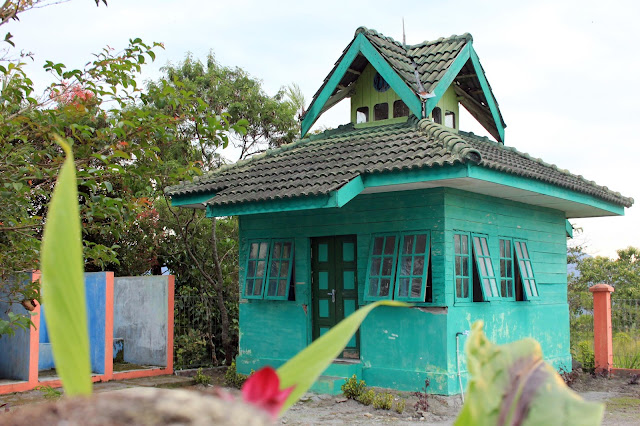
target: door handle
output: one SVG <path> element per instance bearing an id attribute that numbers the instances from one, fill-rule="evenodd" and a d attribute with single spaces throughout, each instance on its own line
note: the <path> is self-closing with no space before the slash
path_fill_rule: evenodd
<path id="1" fill-rule="evenodd" d="M 331 298 L 333 303 L 335 303 L 335 300 L 336 290 L 334 289 L 330 292 L 326 294 L 332 296 Z"/>

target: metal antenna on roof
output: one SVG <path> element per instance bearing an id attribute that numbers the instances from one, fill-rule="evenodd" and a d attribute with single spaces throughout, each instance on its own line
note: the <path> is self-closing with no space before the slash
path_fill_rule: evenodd
<path id="1" fill-rule="evenodd" d="M 402 22 L 403 38 L 403 45 L 406 45 L 406 37 L 405 30 L 404 17 L 402 17 Z"/>

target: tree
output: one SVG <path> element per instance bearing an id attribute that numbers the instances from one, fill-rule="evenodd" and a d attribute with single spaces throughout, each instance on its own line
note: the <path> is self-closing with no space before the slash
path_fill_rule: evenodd
<path id="1" fill-rule="evenodd" d="M 219 65 L 212 52 L 208 54 L 205 64 L 188 54 L 183 62 L 175 66 L 168 65 L 163 69 L 166 75 L 159 83 L 165 85 L 173 85 L 178 82 L 183 84 L 186 89 L 192 91 L 209 105 L 210 112 L 216 114 L 229 113 L 231 125 L 235 124 L 242 120 L 246 120 L 246 133 L 240 134 L 235 132 L 231 134 L 231 143 L 240 151 L 239 160 L 260 152 L 270 147 L 275 147 L 292 142 L 299 133 L 299 125 L 295 117 L 298 106 L 294 101 L 285 99 L 286 89 L 282 87 L 275 96 L 268 96 L 264 91 L 259 80 L 253 79 L 244 69 Z M 217 165 L 212 152 L 202 151 L 205 171 L 209 165 Z M 197 137 L 199 129 L 195 127 L 184 129 Z M 163 99 L 157 99 L 156 106 L 160 108 L 164 107 Z M 149 87 L 149 93 L 154 91 L 158 83 L 152 83 Z"/>
<path id="2" fill-rule="evenodd" d="M 618 259 L 612 259 L 603 256 L 591 257 L 586 254 L 582 246 L 578 246 L 570 249 L 568 256 L 568 263 L 576 265 L 576 273 L 570 273 L 568 279 L 568 299 L 570 312 L 571 332 L 571 346 L 575 352 L 585 352 L 585 348 L 580 346 L 582 342 L 591 342 L 593 337 L 593 315 L 593 297 L 589 290 L 590 286 L 601 283 L 612 285 L 615 289 L 611 296 L 613 304 L 616 300 L 629 299 L 640 299 L 640 249 L 633 247 L 618 250 Z M 612 314 L 614 319 L 628 316 L 623 305 L 614 307 Z"/>
<path id="3" fill-rule="evenodd" d="M 144 214 L 149 204 L 149 194 L 158 194 L 167 179 L 188 177 L 201 172 L 184 156 L 179 166 L 176 162 L 166 165 L 160 180 L 154 173 L 162 163 L 158 141 L 172 141 L 182 126 L 197 124 L 200 140 L 210 146 L 227 145 L 230 131 L 242 133 L 241 126 L 230 126 L 225 115 L 210 115 L 205 103 L 188 90 L 166 87 L 162 90 L 165 102 L 180 114 L 168 114 L 155 108 L 149 108 L 137 82 L 143 64 L 155 58 L 155 50 L 163 46 L 157 42 L 149 46 L 139 39 L 133 39 L 120 53 L 106 47 L 83 69 L 70 70 L 60 63 L 46 60 L 45 67 L 54 82 L 38 97 L 22 63 L 9 61 L 6 65 L 0 65 L 0 77 L 3 83 L 0 95 L 0 278 L 4 301 L 11 303 L 37 298 L 37 284 L 8 286 L 9 282 L 23 283 L 21 279 L 11 281 L 9 278 L 38 267 L 40 239 L 50 196 L 59 169 L 64 159 L 62 151 L 53 140 L 54 135 L 62 135 L 73 148 L 77 173 L 83 231 L 86 270 L 102 270 L 108 265 L 118 264 L 119 241 L 128 233 L 130 224 L 150 219 Z"/>

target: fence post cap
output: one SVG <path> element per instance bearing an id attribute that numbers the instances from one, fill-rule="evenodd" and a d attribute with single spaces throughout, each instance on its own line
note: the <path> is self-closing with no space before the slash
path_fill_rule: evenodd
<path id="1" fill-rule="evenodd" d="M 593 293 L 598 292 L 607 292 L 611 293 L 614 292 L 614 287 L 610 286 L 611 285 L 600 283 L 602 284 L 597 284 L 590 287 L 589 286 L 589 291 Z"/>

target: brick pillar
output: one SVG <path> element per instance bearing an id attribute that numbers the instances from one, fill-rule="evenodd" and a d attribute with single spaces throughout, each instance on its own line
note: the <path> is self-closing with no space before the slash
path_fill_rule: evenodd
<path id="1" fill-rule="evenodd" d="M 597 284 L 588 289 L 593 293 L 594 303 L 594 340 L 595 366 L 596 372 L 601 372 L 610 373 L 613 364 L 612 341 L 611 304 L 611 293 L 615 290 L 612 286 L 605 284 Z"/>

